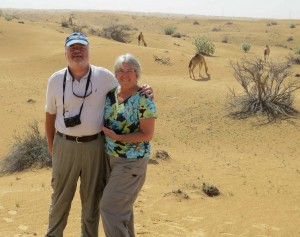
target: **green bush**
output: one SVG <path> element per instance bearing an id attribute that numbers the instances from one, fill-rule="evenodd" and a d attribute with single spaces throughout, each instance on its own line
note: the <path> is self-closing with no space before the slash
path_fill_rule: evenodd
<path id="1" fill-rule="evenodd" d="M 206 55 L 210 55 L 214 54 L 215 50 L 215 46 L 211 40 L 205 37 L 202 37 L 194 39 L 193 44 L 195 45 L 197 53 L 200 53 Z"/>
<path id="2" fill-rule="evenodd" d="M 13 18 L 13 16 L 6 14 L 5 13 L 4 17 L 6 21 L 11 21 Z"/>
<path id="3" fill-rule="evenodd" d="M 31 168 L 40 168 L 44 167 L 51 166 L 51 159 L 50 155 L 48 151 L 48 147 L 47 143 L 46 136 L 40 134 L 37 121 L 33 121 L 35 122 L 29 124 L 29 130 L 26 132 L 24 137 L 17 135 L 14 136 L 15 141 L 11 149 L 7 155 L 1 162 L 0 173 L 3 174 L 8 174 L 22 171 Z"/>
<path id="4" fill-rule="evenodd" d="M 251 49 L 251 44 L 247 42 L 243 42 L 241 45 L 241 49 L 246 53 Z"/>
<path id="5" fill-rule="evenodd" d="M 169 27 L 165 27 L 164 30 L 165 35 L 173 35 L 176 29 L 176 27 L 172 26 L 167 26 Z"/>
<path id="6" fill-rule="evenodd" d="M 300 55 L 300 47 L 299 47 L 295 49 L 295 54 L 296 54 Z"/>

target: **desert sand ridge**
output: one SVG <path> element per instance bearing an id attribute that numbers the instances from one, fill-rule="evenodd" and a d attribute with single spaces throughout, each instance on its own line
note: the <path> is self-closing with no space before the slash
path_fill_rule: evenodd
<path id="1" fill-rule="evenodd" d="M 268 19 L 229 19 L 158 14 L 72 11 L 36 11 L 11 9 L 18 18 L 11 21 L 0 18 L 0 93 L 1 117 L 0 155 L 1 159 L 6 155 L 14 141 L 13 137 L 15 132 L 22 134 L 27 130 L 29 121 L 37 120 L 41 131 L 44 131 L 44 116 L 45 94 L 47 81 L 51 74 L 66 66 L 64 55 L 64 39 L 71 29 L 61 27 L 61 20 L 73 14 L 75 22 L 100 29 L 114 23 L 131 25 L 137 29 L 132 42 L 128 44 L 121 43 L 88 34 L 91 45 L 91 63 L 113 70 L 113 62 L 118 55 L 129 52 L 138 57 L 142 63 L 143 71 L 141 83 L 151 84 L 155 92 L 155 101 L 159 113 L 153 145 L 153 154 L 157 149 L 166 151 L 171 155 L 171 160 L 163 160 L 152 157 L 148 169 L 147 180 L 135 206 L 137 236 L 142 237 L 164 236 L 211 237 L 243 236 L 248 237 L 266 236 L 275 237 L 300 237 L 300 147 L 300 121 L 296 119 L 286 120 L 273 124 L 260 125 L 264 118 L 256 117 L 244 120 L 234 120 L 228 117 L 224 107 L 230 87 L 239 92 L 243 91 L 235 80 L 229 65 L 230 60 L 238 60 L 243 57 L 252 58 L 259 57 L 263 60 L 263 50 L 266 43 L 271 47 L 270 60 L 284 59 L 295 48 L 300 46 L 300 20 L 275 20 L 277 25 L 267 26 Z M 51 191 L 50 183 L 51 173 L 50 169 L 28 171 L 0 177 L 0 237 L 18 237 L 43 236 L 46 230 Z M 211 77 L 209 81 L 204 78 L 190 80 L 188 70 L 188 62 L 195 52 L 192 42 L 195 37 L 205 35 L 213 40 L 216 46 L 216 53 L 210 57 L 205 57 Z M 74 200 L 65 235 L 67 237 L 80 236 L 80 200 L 77 193 Z M 203 182 L 211 183 L 220 189 L 221 195 L 213 198 L 207 196 L 200 190 Z M 165 35 L 163 31 L 164 26 L 173 26 L 186 37 L 178 38 Z M 149 47 L 139 46 L 136 38 L 141 30 Z M 247 55 L 240 48 L 240 44 L 248 40 L 253 46 Z M 154 56 L 170 58 L 170 65 L 162 65 L 154 61 Z M 292 79 L 296 73 L 300 73 L 300 65 L 291 65 Z M 300 94 L 296 93 L 294 107 L 300 111 Z M 228 35 L 229 43 L 222 43 L 222 37 Z M 296 29 L 288 28 L 290 24 L 296 24 Z M 214 27 L 222 29 L 216 32 L 212 31 Z M 200 25 L 194 25 L 193 21 L 198 21 Z M 35 103 L 27 103 L 30 98 Z M 291 36 L 293 41 L 286 41 Z"/>

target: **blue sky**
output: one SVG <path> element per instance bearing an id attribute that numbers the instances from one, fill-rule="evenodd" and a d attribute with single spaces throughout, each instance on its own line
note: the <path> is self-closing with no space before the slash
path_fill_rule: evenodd
<path id="1" fill-rule="evenodd" d="M 300 19 L 300 0 L 252 0 L 248 1 L 242 0 L 126 0 L 86 0 L 82 1 L 58 0 L 1 0 L 0 4 L 0 8 L 52 9 L 68 9 L 91 10 L 116 10 L 140 12 L 150 12 L 169 13 L 190 14 L 212 16 L 225 16 L 242 17 L 265 18 L 292 19 Z"/>

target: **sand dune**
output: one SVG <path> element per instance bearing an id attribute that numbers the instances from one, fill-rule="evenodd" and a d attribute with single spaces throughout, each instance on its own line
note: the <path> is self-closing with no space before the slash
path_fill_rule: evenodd
<path id="1" fill-rule="evenodd" d="M 296 47 L 300 47 L 300 20 L 272 20 L 277 23 L 268 27 L 266 19 L 208 18 L 194 16 L 132 13 L 48 11 L 28 11 L 6 10 L 18 18 L 11 21 L 0 18 L 0 83 L 1 124 L 0 149 L 0 158 L 5 156 L 14 140 L 14 133 L 23 134 L 26 130 L 30 121 L 37 120 L 42 131 L 44 126 L 44 110 L 46 85 L 50 74 L 66 66 L 64 55 L 64 39 L 71 29 L 61 27 L 61 21 L 73 14 L 75 23 L 101 29 L 113 23 L 126 24 L 136 28 L 133 40 L 129 45 L 91 35 L 89 35 L 91 46 L 91 63 L 113 69 L 114 60 L 119 54 L 130 52 L 139 58 L 143 67 L 143 75 L 141 83 L 151 84 L 155 91 L 155 100 L 159 113 L 153 145 L 153 151 L 164 150 L 170 154 L 171 160 L 163 160 L 153 157 L 149 165 L 147 180 L 135 206 L 137 237 L 168 236 L 208 237 L 225 236 L 245 236 L 300 237 L 300 158 L 300 121 L 295 119 L 262 126 L 258 125 L 265 119 L 260 117 L 243 120 L 233 120 L 228 117 L 225 108 L 229 88 L 241 89 L 235 80 L 229 65 L 230 60 L 257 57 L 263 58 L 264 45 L 269 44 L 271 49 L 270 60 L 284 59 Z M 51 175 L 50 169 L 28 171 L 7 176 L 0 177 L 0 236 L 11 237 L 43 236 L 46 230 L 51 191 L 50 183 Z M 195 52 L 192 42 L 194 37 L 204 35 L 212 39 L 216 46 L 216 54 L 206 59 L 211 77 L 191 80 L 188 73 L 188 62 Z M 67 237 L 80 236 L 80 200 L 76 193 L 65 235 Z M 207 196 L 200 190 L 203 182 L 208 182 L 218 187 L 222 195 L 212 198 Z M 186 36 L 181 38 L 175 38 L 164 34 L 163 28 L 171 25 L 176 26 L 176 31 Z M 149 47 L 138 46 L 136 37 L 141 30 Z M 241 51 L 240 44 L 246 40 L 253 46 L 247 55 Z M 153 56 L 170 58 L 170 65 L 161 65 L 154 61 Z M 300 110 L 300 94 L 296 93 L 295 108 Z M 293 75 L 300 72 L 300 65 L 292 65 Z M 221 43 L 224 36 L 228 36 L 228 43 Z M 296 28 L 290 28 L 289 24 L 296 24 Z M 194 25 L 193 21 L 198 21 L 200 25 Z M 292 37 L 293 41 L 287 41 L 287 37 Z M 212 28 L 220 28 L 216 33 Z"/>

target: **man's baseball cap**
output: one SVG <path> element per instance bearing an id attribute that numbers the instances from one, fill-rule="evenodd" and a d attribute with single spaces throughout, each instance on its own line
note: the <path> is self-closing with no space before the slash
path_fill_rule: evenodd
<path id="1" fill-rule="evenodd" d="M 70 46 L 77 43 L 80 44 L 84 45 L 88 45 L 89 43 L 87 37 L 87 36 L 80 32 L 75 32 L 66 37 L 65 47 L 66 46 Z"/>

